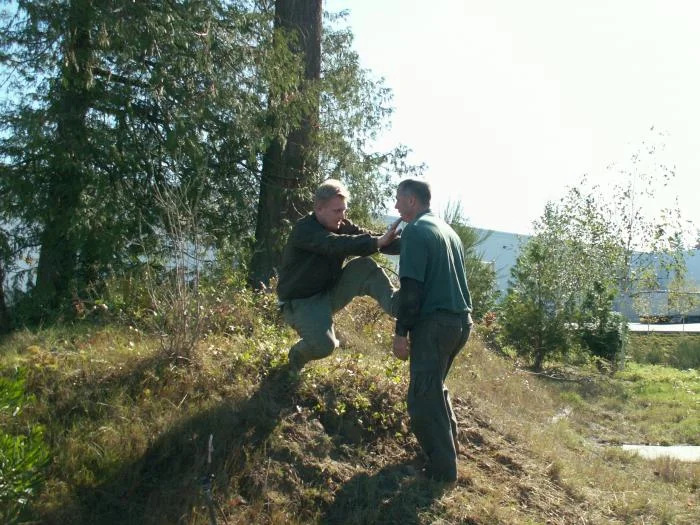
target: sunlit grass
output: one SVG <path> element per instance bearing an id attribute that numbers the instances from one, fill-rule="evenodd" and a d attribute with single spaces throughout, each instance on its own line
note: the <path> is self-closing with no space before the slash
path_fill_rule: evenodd
<path id="1" fill-rule="evenodd" d="M 392 322 L 368 300 L 358 300 L 339 316 L 337 326 L 345 345 L 331 357 L 308 365 L 296 385 L 275 373 L 284 370 L 287 349 L 296 339 L 295 333 L 250 300 L 240 313 L 241 327 L 232 325 L 233 317 L 227 317 L 225 330 L 206 333 L 189 363 L 176 362 L 161 353 L 158 338 L 130 326 L 88 324 L 17 332 L 0 343 L 0 361 L 5 374 L 19 367 L 27 370 L 27 384 L 36 399 L 21 415 L 25 424 L 42 423 L 54 458 L 42 489 L 35 497 L 26 520 L 53 523 L 210 523 L 201 481 L 208 472 L 215 473 L 212 490 L 219 518 L 229 524 L 384 523 L 506 523 L 663 523 L 686 525 L 698 523 L 700 465 L 669 460 L 648 461 L 623 451 L 616 445 L 625 442 L 698 442 L 698 373 L 632 363 L 612 377 L 585 367 L 559 370 L 556 379 L 530 373 L 515 361 L 493 353 L 475 335 L 455 361 L 448 383 L 460 424 L 461 454 L 457 486 L 443 491 L 420 476 L 420 454 L 406 415 L 407 364 L 391 357 Z M 211 465 L 207 460 L 207 442 L 211 435 L 214 449 Z"/>

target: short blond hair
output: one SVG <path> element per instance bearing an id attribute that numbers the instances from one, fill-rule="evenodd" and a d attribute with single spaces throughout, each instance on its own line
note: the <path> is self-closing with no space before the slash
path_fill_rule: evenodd
<path id="1" fill-rule="evenodd" d="M 314 205 L 318 205 L 327 201 L 336 196 L 340 196 L 348 202 L 350 198 L 349 192 L 344 184 L 338 180 L 334 179 L 326 179 L 317 189 L 314 196 Z"/>

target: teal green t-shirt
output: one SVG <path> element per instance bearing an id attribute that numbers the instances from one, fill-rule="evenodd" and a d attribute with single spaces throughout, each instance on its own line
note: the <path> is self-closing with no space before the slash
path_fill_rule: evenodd
<path id="1" fill-rule="evenodd" d="M 438 310 L 457 313 L 464 312 L 471 312 L 472 307 L 470 294 L 465 273 L 464 254 L 461 240 L 451 227 L 441 219 L 428 210 L 406 225 L 401 234 L 401 249 L 399 267 L 399 277 L 415 279 L 423 284 L 423 297 L 421 302 L 420 319 Z"/>

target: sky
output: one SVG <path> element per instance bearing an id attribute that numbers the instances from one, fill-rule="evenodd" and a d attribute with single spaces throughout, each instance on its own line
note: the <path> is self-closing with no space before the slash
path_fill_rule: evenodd
<path id="1" fill-rule="evenodd" d="M 558 200 L 585 175 L 605 193 L 616 171 L 608 166 L 629 167 L 632 154 L 646 143 L 656 146 L 654 159 L 664 163 L 676 173 L 667 187 L 657 186 L 656 208 L 672 206 L 677 198 L 683 216 L 694 233 L 700 226 L 700 32 L 697 28 L 700 6 L 695 0 L 527 0 L 324 0 L 325 11 L 346 10 L 362 65 L 394 91 L 392 127 L 379 138 L 377 147 L 386 148 L 401 143 L 412 149 L 411 161 L 428 165 L 424 175 L 432 183 L 434 208 L 441 209 L 449 202 L 459 201 L 471 226 L 524 234 L 532 233 L 532 222 L 541 216 L 547 202 Z"/>

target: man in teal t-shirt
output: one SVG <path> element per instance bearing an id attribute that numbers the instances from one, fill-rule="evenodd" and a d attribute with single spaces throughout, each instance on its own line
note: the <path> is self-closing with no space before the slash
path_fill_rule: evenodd
<path id="1" fill-rule="evenodd" d="M 431 478 L 441 481 L 457 481 L 458 431 L 448 392 L 444 382 L 454 359 L 467 342 L 471 329 L 471 299 L 466 278 L 462 242 L 452 228 L 430 210 L 431 191 L 428 183 L 419 179 L 405 179 L 397 186 L 396 207 L 404 221 L 408 223 L 402 233 L 399 269 L 401 286 L 393 350 L 397 358 L 404 359 L 410 358 L 410 382 L 407 400 L 412 429 L 429 461 L 428 473 Z"/>

